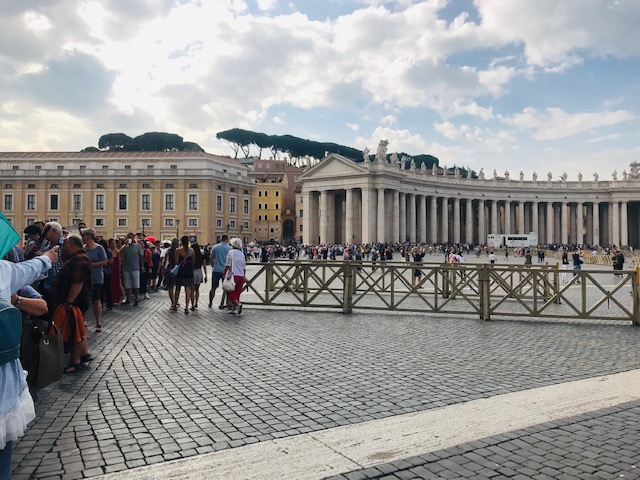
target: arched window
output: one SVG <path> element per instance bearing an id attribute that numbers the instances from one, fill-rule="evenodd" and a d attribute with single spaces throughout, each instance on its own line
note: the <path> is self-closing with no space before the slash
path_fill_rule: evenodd
<path id="1" fill-rule="evenodd" d="M 262 191 L 258 191 L 258 196 L 261 197 L 262 197 Z"/>
<path id="2" fill-rule="evenodd" d="M 259 221 L 263 220 L 262 219 L 262 215 L 259 215 L 258 218 Z"/>
<path id="3" fill-rule="evenodd" d="M 279 191 L 276 191 L 275 194 L 276 197 L 279 197 Z"/>

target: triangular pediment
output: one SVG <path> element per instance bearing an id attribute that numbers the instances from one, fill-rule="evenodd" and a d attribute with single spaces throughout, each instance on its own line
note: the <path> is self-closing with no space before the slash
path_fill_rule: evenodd
<path id="1" fill-rule="evenodd" d="M 338 154 L 332 153 L 327 156 L 317 164 L 307 169 L 298 179 L 301 181 L 323 178 L 332 178 L 356 175 L 361 175 L 369 173 L 369 170 L 362 164 L 355 163 L 350 159 Z"/>

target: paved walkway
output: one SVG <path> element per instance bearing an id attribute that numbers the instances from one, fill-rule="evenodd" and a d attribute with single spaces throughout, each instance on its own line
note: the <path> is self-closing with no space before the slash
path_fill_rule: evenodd
<path id="1" fill-rule="evenodd" d="M 176 464 L 193 468 L 188 478 L 217 478 L 197 468 L 213 457 L 223 469 L 239 464 L 233 457 L 247 450 L 285 441 L 302 442 L 316 431 L 328 436 L 344 431 L 336 427 L 367 425 L 408 414 L 428 413 L 518 392 L 640 369 L 640 330 L 629 326 L 558 324 L 530 322 L 492 322 L 427 315 L 343 314 L 331 312 L 305 312 L 246 308 L 241 317 L 206 308 L 206 301 L 191 315 L 169 312 L 166 293 L 157 293 L 137 307 L 120 307 L 105 315 L 103 334 L 90 333 L 91 350 L 98 359 L 82 374 L 68 377 L 43 392 L 37 408 L 38 417 L 14 451 L 14 478 L 82 478 L 127 471 L 127 478 L 146 474 L 136 467 L 162 465 L 145 478 L 167 478 Z M 633 477 L 632 463 L 640 429 L 635 417 L 640 404 L 620 405 L 632 399 L 627 394 L 604 405 L 592 405 L 574 422 L 575 409 L 568 410 L 551 426 L 541 417 L 523 431 L 518 424 L 499 433 L 481 428 L 470 443 L 462 438 L 455 441 L 463 447 L 440 447 L 424 443 L 424 451 L 412 449 L 405 464 L 397 458 L 404 450 L 365 464 L 357 460 L 338 469 L 318 470 L 313 465 L 332 463 L 311 454 L 292 471 L 277 471 L 278 477 L 268 477 L 266 467 L 253 477 L 240 473 L 235 478 L 311 478 L 348 473 L 345 478 L 375 478 L 390 474 L 392 478 L 457 478 L 463 476 L 446 460 L 467 465 L 468 455 L 480 450 L 472 460 L 491 456 L 482 450 L 557 428 L 562 420 L 573 426 L 595 417 L 599 444 L 617 458 L 620 468 L 610 475 Z M 525 467 L 542 474 L 546 461 L 538 469 L 514 461 L 510 473 L 496 475 L 465 468 L 480 478 L 520 475 Z M 600 478 L 609 474 L 603 461 L 591 460 Z M 556 456 L 577 462 L 566 445 Z M 519 458 L 527 458 L 522 443 L 516 443 Z M 627 427 L 615 438 L 621 421 Z M 379 464 L 379 470 L 356 471 Z M 233 478 L 231 470 L 224 470 L 223 478 Z M 533 449 L 537 442 L 522 440 Z M 434 451 L 443 453 L 434 461 Z"/>

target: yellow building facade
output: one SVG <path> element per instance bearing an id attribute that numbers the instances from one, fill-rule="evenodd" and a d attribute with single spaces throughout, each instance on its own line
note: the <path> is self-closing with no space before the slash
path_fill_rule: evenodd
<path id="1" fill-rule="evenodd" d="M 246 244 L 253 235 L 252 215 L 255 181 L 247 176 L 247 169 L 236 160 L 226 157 L 197 152 L 76 152 L 22 153 L 0 152 L 0 196 L 3 212 L 18 231 L 38 220 L 57 221 L 67 228 L 73 228 L 80 220 L 95 229 L 97 234 L 106 238 L 125 235 L 129 232 L 139 233 L 165 240 L 184 235 L 195 236 L 200 244 L 217 242 L 222 234 L 240 237 Z"/>

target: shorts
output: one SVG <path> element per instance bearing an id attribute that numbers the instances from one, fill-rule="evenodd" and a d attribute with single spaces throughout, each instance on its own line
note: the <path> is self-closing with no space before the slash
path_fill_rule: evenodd
<path id="1" fill-rule="evenodd" d="M 136 271 L 122 271 L 123 276 L 122 277 L 123 287 L 126 289 L 140 289 L 140 270 Z"/>
<path id="2" fill-rule="evenodd" d="M 212 282 L 211 289 L 215 290 L 219 287 L 220 283 L 224 276 L 224 272 L 218 272 L 214 271 L 213 273 L 212 271 Z"/>
<path id="3" fill-rule="evenodd" d="M 96 301 L 101 300 L 102 296 L 103 284 L 93 284 L 92 287 L 93 292 L 92 293 L 92 301 Z"/>

